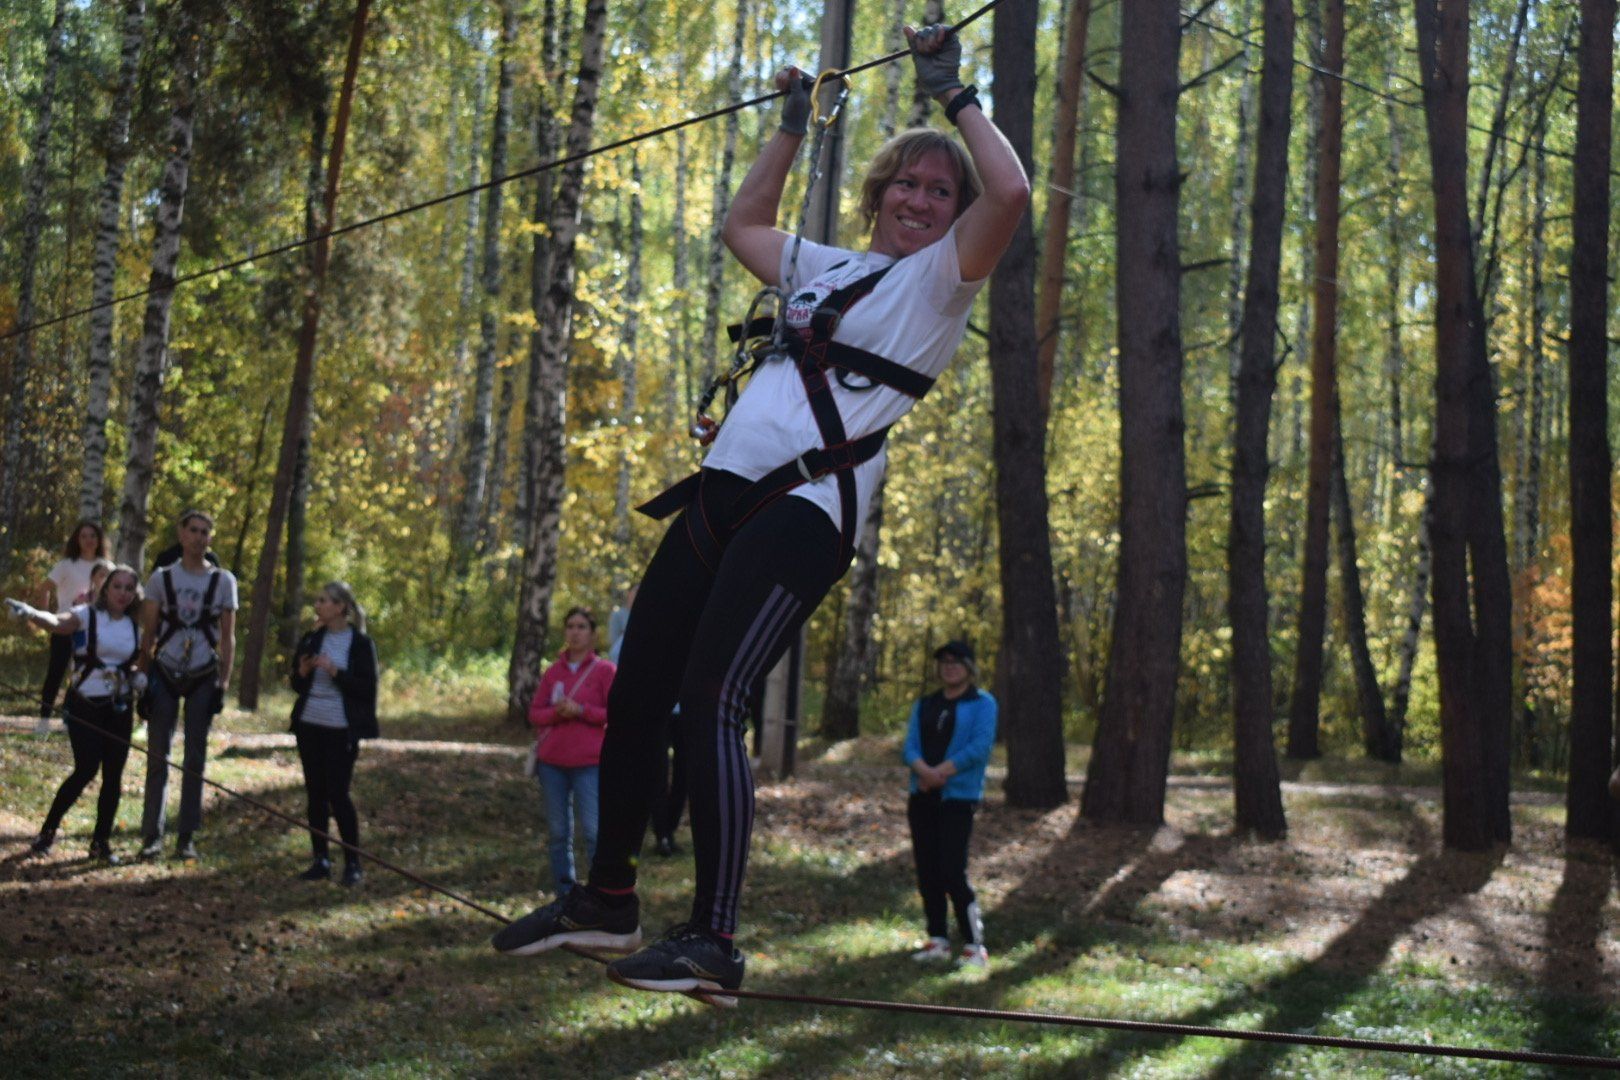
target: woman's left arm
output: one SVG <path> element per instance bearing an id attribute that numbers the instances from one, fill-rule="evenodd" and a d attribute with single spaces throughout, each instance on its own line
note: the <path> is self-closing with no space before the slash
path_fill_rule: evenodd
<path id="1" fill-rule="evenodd" d="M 1006 249 L 1030 200 L 1030 183 L 1021 163 L 1007 140 L 976 102 L 961 107 L 954 119 L 983 186 L 983 194 L 954 222 L 960 275 L 964 281 L 977 281 L 989 276 Z M 919 82 L 941 106 L 948 106 L 958 94 L 965 92 L 959 77 L 960 44 L 954 31 L 932 26 L 919 31 L 907 26 L 904 33 L 912 49 Z"/>
<path id="2" fill-rule="evenodd" d="M 950 775 L 982 766 L 988 762 L 994 744 L 998 707 L 994 697 L 982 691 L 977 707 L 972 710 L 972 723 L 964 733 L 965 737 L 961 744 L 944 764 L 950 766 Z"/>
<path id="3" fill-rule="evenodd" d="M 340 690 L 354 690 L 374 687 L 378 680 L 377 660 L 374 642 L 367 636 L 356 633 L 351 649 L 347 667 L 333 672 L 331 677 Z"/>

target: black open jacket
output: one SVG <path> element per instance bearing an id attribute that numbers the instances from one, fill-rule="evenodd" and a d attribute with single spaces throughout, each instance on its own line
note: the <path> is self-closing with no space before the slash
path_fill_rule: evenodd
<path id="1" fill-rule="evenodd" d="M 374 642 L 363 632 L 355 628 L 347 668 L 333 677 L 342 698 L 350 731 L 355 739 L 375 738 L 379 734 L 376 713 L 378 674 L 377 657 Z M 301 658 L 320 655 L 326 629 L 321 627 L 304 635 L 294 652 L 290 682 L 298 697 L 291 714 L 291 728 L 296 729 L 313 682 L 313 672 L 305 676 L 298 675 Z"/>

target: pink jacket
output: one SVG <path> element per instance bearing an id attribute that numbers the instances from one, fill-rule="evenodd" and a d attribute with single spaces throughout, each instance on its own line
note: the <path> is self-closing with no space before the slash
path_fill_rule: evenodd
<path id="1" fill-rule="evenodd" d="M 607 699 L 616 670 L 614 663 L 593 654 L 576 670 L 570 671 L 564 650 L 544 673 L 529 708 L 529 718 L 537 733 L 536 757 L 541 763 L 566 768 L 598 765 L 607 719 Z M 582 715 L 564 718 L 555 707 L 566 696 L 582 706 Z"/>

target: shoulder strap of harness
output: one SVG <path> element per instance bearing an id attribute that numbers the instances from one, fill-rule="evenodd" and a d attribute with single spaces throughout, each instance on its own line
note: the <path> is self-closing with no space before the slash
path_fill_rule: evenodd
<path id="1" fill-rule="evenodd" d="M 167 566 L 162 569 L 166 603 L 162 611 L 163 630 L 155 643 L 154 650 L 159 652 L 175 634 L 188 626 L 180 620 L 177 595 L 172 580 L 172 567 Z M 217 637 L 215 633 L 216 615 L 211 606 L 216 592 L 220 573 L 219 568 L 212 568 L 210 572 L 196 621 L 189 626 L 201 631 L 210 648 L 217 652 Z"/>

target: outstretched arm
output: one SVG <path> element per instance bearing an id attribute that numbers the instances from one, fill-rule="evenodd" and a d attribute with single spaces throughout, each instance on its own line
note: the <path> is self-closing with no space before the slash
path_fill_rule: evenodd
<path id="1" fill-rule="evenodd" d="M 777 73 L 775 81 L 777 89 L 787 91 L 781 125 L 764 148 L 735 193 L 722 228 L 722 240 L 740 263 L 765 285 L 779 286 L 781 252 L 791 235 L 775 226 L 786 179 L 806 132 L 811 102 L 802 71 L 791 66 Z"/>
<path id="2" fill-rule="evenodd" d="M 1005 137 L 975 102 L 962 107 L 954 118 L 984 188 L 981 196 L 956 220 L 955 231 L 960 271 L 963 281 L 976 281 L 988 276 L 1007 247 L 1030 198 L 1030 184 L 1020 161 Z M 961 48 L 953 29 L 931 26 L 919 31 L 908 26 L 903 30 L 912 48 L 920 84 L 944 107 L 964 91 L 957 73 Z"/>

